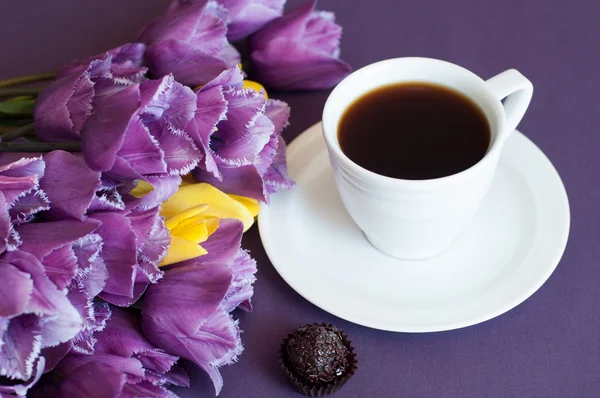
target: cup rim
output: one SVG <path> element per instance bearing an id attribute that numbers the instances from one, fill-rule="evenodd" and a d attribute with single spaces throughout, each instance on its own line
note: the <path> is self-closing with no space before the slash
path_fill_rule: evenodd
<path id="1" fill-rule="evenodd" d="M 416 180 L 396 178 L 378 174 L 359 165 L 352 160 L 342 151 L 337 135 L 337 126 L 334 133 L 326 131 L 325 125 L 327 110 L 331 106 L 332 98 L 351 77 L 366 73 L 369 69 L 373 69 L 387 63 L 423 61 L 440 64 L 460 69 L 478 81 L 484 84 L 486 82 L 474 73 L 465 68 L 447 61 L 424 57 L 400 57 L 379 61 L 360 68 L 344 78 L 330 93 L 323 108 L 322 121 L 323 136 L 330 151 L 333 151 L 337 160 L 343 163 L 345 168 L 360 177 L 384 184 L 400 187 L 407 186 L 414 188 L 430 188 L 434 186 L 452 184 L 460 180 L 468 178 L 489 162 L 501 150 L 501 142 L 505 140 L 505 135 L 498 134 L 504 129 L 505 120 L 500 117 L 497 128 L 498 132 L 491 140 L 487 152 L 478 162 L 466 169 L 457 173 L 437 178 Z M 368 92 L 368 90 L 354 98 L 356 99 Z M 469 97 L 473 101 L 479 106 L 479 102 Z M 495 110 L 502 107 L 499 102 Z M 486 93 L 493 99 L 490 93 Z M 424 79 L 419 81 L 428 81 Z"/>

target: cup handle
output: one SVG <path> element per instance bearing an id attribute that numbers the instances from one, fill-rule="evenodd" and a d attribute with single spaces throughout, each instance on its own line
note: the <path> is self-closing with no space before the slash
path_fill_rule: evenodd
<path id="1" fill-rule="evenodd" d="M 486 83 L 494 96 L 500 101 L 506 98 L 503 104 L 506 116 L 506 125 L 502 134 L 503 138 L 508 137 L 515 129 L 523 117 L 528 107 L 532 97 L 533 91 L 533 86 L 531 82 L 519 72 L 514 69 L 509 69 L 487 80 Z"/>

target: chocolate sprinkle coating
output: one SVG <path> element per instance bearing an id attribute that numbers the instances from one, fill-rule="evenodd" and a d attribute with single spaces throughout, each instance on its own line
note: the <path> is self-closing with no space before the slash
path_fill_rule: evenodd
<path id="1" fill-rule="evenodd" d="M 339 329 L 331 326 L 308 325 L 295 330 L 288 340 L 284 348 L 284 355 L 286 362 L 292 371 L 300 378 L 313 385 L 322 385 L 328 383 L 345 374 L 349 364 L 348 359 L 349 349 L 345 346 Z"/>

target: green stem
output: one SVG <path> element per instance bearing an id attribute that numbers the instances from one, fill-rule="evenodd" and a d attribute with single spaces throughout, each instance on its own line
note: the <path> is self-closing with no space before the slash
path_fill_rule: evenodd
<path id="1" fill-rule="evenodd" d="M 22 126 L 14 125 L 0 125 L 0 134 L 4 134 L 12 131 Z"/>
<path id="2" fill-rule="evenodd" d="M 13 87 L 7 88 L 0 88 L 0 98 L 14 97 L 23 96 L 36 96 L 44 89 L 39 87 L 29 87 L 25 88 Z"/>
<path id="3" fill-rule="evenodd" d="M 17 138 L 22 137 L 29 134 L 30 133 L 34 132 L 34 127 L 33 123 L 15 129 L 6 133 L 1 135 L 2 142 L 6 143 L 5 142 L 13 140 Z"/>
<path id="4" fill-rule="evenodd" d="M 0 115 L 0 127 L 5 126 L 3 127 L 8 127 L 11 129 L 6 129 L 2 131 L 7 132 L 25 125 L 28 124 L 32 123 L 32 118 L 17 118 L 7 117 L 7 115 Z"/>
<path id="5" fill-rule="evenodd" d="M 50 152 L 56 150 L 62 150 L 70 152 L 81 152 L 81 142 L 59 142 L 53 143 L 31 142 L 0 142 L 0 152 Z"/>
<path id="6" fill-rule="evenodd" d="M 4 80 L 0 81 L 0 88 L 11 87 L 43 81 L 52 80 L 56 78 L 56 73 L 43 73 L 41 74 L 22 76 L 18 77 Z"/>

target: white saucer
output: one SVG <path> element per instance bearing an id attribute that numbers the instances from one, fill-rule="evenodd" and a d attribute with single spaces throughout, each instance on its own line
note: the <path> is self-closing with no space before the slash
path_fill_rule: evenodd
<path id="1" fill-rule="evenodd" d="M 336 191 L 321 130 L 321 124 L 317 124 L 300 135 L 288 148 L 289 175 L 298 183 L 294 190 L 275 194 L 270 205 L 262 208 L 259 218 L 260 235 L 267 254 L 278 272 L 291 287 L 312 303 L 330 313 L 352 322 L 377 329 L 402 332 L 428 332 L 455 329 L 483 322 L 510 310 L 531 296 L 549 277 L 557 265 L 564 251 L 569 233 L 570 215 L 568 200 L 562 181 L 551 163 L 536 145 L 516 130 L 507 141 L 491 189 L 473 223 L 445 252 L 434 258 L 421 261 L 402 261 L 386 256 L 373 248 L 347 214 Z"/>

